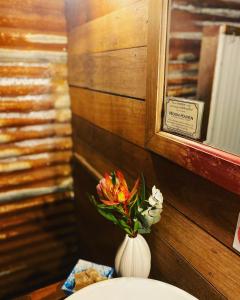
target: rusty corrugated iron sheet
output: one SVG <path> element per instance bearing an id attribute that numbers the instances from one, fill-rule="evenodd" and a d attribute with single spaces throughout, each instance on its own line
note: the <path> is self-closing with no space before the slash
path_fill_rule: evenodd
<path id="1" fill-rule="evenodd" d="M 72 177 L 70 164 L 72 155 L 71 122 L 71 114 L 67 80 L 67 42 L 63 0 L 30 0 L 26 1 L 18 0 L 0 0 L 0 299 L 8 299 L 12 297 L 57 280 L 64 277 L 71 268 L 76 259 L 78 248 L 76 238 L 77 234 L 72 187 Z"/>

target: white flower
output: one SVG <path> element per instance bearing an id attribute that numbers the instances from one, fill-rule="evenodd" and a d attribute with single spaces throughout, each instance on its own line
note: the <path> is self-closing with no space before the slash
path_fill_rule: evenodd
<path id="1" fill-rule="evenodd" d="M 145 222 L 146 222 L 148 227 L 150 227 L 154 224 L 158 222 L 159 222 L 162 210 L 163 209 L 149 207 L 149 208 L 142 212 L 141 213 L 144 218 Z"/>
<path id="2" fill-rule="evenodd" d="M 159 189 L 157 189 L 154 185 L 152 188 L 152 195 L 149 197 L 148 201 L 151 206 L 159 209 L 162 209 L 163 197 Z"/>
<path id="3" fill-rule="evenodd" d="M 139 212 L 141 216 L 140 221 L 139 233 L 149 233 L 152 225 L 160 221 L 161 215 L 163 209 L 162 207 L 163 201 L 163 197 L 159 189 L 157 189 L 154 185 L 152 189 L 152 194 L 148 199 L 144 201 L 143 206 L 144 207 L 138 207 L 138 212 Z"/>

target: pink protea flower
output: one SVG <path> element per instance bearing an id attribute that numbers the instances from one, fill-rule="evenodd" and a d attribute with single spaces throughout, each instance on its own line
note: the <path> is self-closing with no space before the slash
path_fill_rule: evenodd
<path id="1" fill-rule="evenodd" d="M 102 178 L 97 186 L 97 191 L 100 198 L 100 201 L 104 203 L 106 205 L 117 205 L 122 204 L 125 206 L 130 202 L 137 193 L 139 184 L 139 179 L 137 179 L 132 190 L 130 192 L 129 190 L 126 181 L 122 172 L 118 170 L 118 171 L 114 172 L 110 175 L 106 173 L 104 177 L 105 178 Z"/>

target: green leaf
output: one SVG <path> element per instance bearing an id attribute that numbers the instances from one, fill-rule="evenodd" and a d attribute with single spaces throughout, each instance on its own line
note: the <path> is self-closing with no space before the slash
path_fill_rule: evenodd
<path id="1" fill-rule="evenodd" d="M 113 185 L 116 185 L 116 176 L 115 172 L 113 172 L 111 173 L 112 181 Z"/>
<path id="2" fill-rule="evenodd" d="M 122 219 L 121 220 L 120 218 L 119 223 L 123 228 L 130 228 L 126 222 Z"/>
<path id="3" fill-rule="evenodd" d="M 133 233 L 129 225 L 122 219 L 120 220 L 119 221 L 119 225 L 127 234 L 132 235 L 133 235 Z"/>
<path id="4" fill-rule="evenodd" d="M 139 228 L 138 232 L 141 234 L 148 234 L 152 231 L 151 230 L 150 228 L 141 227 L 143 228 Z"/>
<path id="5" fill-rule="evenodd" d="M 135 204 L 137 204 L 139 199 L 139 198 L 138 194 L 136 194 L 133 199 L 133 200 L 130 204 L 130 206 L 129 210 L 131 216 L 132 209 L 134 208 Z M 135 210 L 134 213 L 135 215 Z"/>
<path id="6" fill-rule="evenodd" d="M 104 217 L 108 220 L 114 223 L 114 224 L 118 224 L 118 220 L 117 219 L 112 213 L 104 211 L 103 209 L 98 209 L 98 212 Z"/>
<path id="7" fill-rule="evenodd" d="M 129 236 L 133 236 L 133 232 L 128 229 L 129 228 L 124 228 L 124 230 Z"/>
<path id="8" fill-rule="evenodd" d="M 139 228 L 140 228 L 140 224 L 138 220 L 134 221 L 134 232 L 138 232 Z"/>
<path id="9" fill-rule="evenodd" d="M 141 174 L 141 190 L 140 191 L 141 195 L 141 199 L 142 201 L 146 200 L 146 193 L 145 184 L 145 180 L 142 172 Z"/>
<path id="10" fill-rule="evenodd" d="M 94 196 L 89 194 L 87 194 L 88 197 L 91 203 L 96 206 L 98 205 L 97 201 L 96 201 Z"/>
<path id="11" fill-rule="evenodd" d="M 138 223 L 139 221 L 139 227 L 138 232 L 141 234 L 146 234 L 151 232 L 151 228 L 148 225 L 148 224 L 142 216 L 139 216 Z"/>
<path id="12" fill-rule="evenodd" d="M 116 207 L 115 205 L 116 209 L 120 214 L 125 215 L 125 213 L 123 207 L 120 205 L 116 205 Z"/>
<path id="13" fill-rule="evenodd" d="M 116 206 L 114 205 L 106 205 L 102 203 L 97 203 L 97 207 L 100 209 L 115 210 L 116 210 Z"/>

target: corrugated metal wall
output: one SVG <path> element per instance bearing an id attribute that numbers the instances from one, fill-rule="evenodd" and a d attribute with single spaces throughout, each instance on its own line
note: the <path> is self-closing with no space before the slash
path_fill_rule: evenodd
<path id="1" fill-rule="evenodd" d="M 71 115 L 67 81 L 67 56 L 66 49 L 67 39 L 65 30 L 64 1 L 60 0 L 0 0 L 0 299 L 10 299 L 12 295 L 17 295 L 21 293 L 59 279 L 66 275 L 75 259 L 77 250 L 75 234 L 76 229 L 73 203 L 71 170 L 70 163 L 72 154 L 71 125 Z"/>

